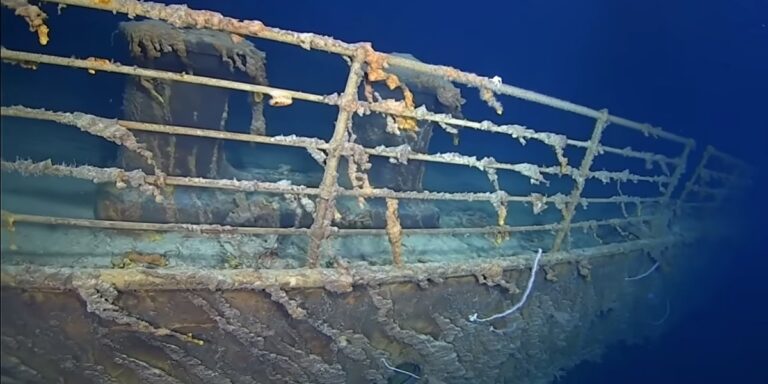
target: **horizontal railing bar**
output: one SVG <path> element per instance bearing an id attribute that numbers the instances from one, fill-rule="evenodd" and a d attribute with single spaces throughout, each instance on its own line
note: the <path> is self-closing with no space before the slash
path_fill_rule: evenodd
<path id="1" fill-rule="evenodd" d="M 164 79 L 250 92 L 265 93 L 280 93 L 287 94 L 298 99 L 330 105 L 337 105 L 338 97 L 318 95 L 276 88 L 209 77 L 191 75 L 133 66 L 128 66 L 117 63 L 72 58 L 17 51 L 1 48 L 0 53 L 1 60 L 16 62 L 32 62 L 104 71 L 129 75 Z M 470 128 L 492 132 L 509 133 L 501 127 L 488 122 L 480 123 L 454 118 L 449 115 L 443 115 L 422 111 L 418 112 L 405 109 L 384 108 L 381 104 L 360 102 L 360 106 L 368 106 L 371 111 L 382 113 L 402 115 L 424 120 L 454 124 Z M 518 129 L 517 136 L 526 139 L 541 139 L 542 136 L 552 134 L 544 134 L 527 130 L 523 126 L 512 126 Z M 579 146 L 583 143 L 570 139 L 570 145 Z"/>
<path id="2" fill-rule="evenodd" d="M 681 165 L 681 159 L 677 158 L 672 158 L 659 154 L 648 152 L 637 151 L 626 148 L 616 148 L 600 144 L 599 151 L 609 153 L 635 158 L 642 159 L 648 161 L 653 161 L 662 162 L 675 165 Z M 585 141 L 578 145 L 573 145 L 585 148 L 589 144 Z"/>
<path id="3" fill-rule="evenodd" d="M 153 2 L 128 0 L 112 1 L 68 0 L 52 0 L 53 3 L 96 9 L 128 15 L 132 18 L 138 16 L 165 21 L 179 28 L 189 28 L 208 29 L 222 31 L 284 43 L 351 57 L 360 44 L 351 44 L 328 37 L 309 33 L 300 33 L 267 26 L 257 20 L 240 20 L 223 16 L 215 12 L 189 9 L 186 5 L 169 5 Z"/>
<path id="4" fill-rule="evenodd" d="M 582 197 L 578 203 L 584 202 L 591 203 L 619 203 L 617 204 L 626 203 L 663 203 L 666 199 L 662 197 L 646 197 L 624 196 L 614 196 L 606 198 L 586 197 Z"/>
<path id="5" fill-rule="evenodd" d="M 499 258 L 467 260 L 457 262 L 407 263 L 401 266 L 387 265 L 383 266 L 351 265 L 346 268 L 242 269 L 161 268 L 157 269 L 134 268 L 130 269 L 98 268 L 73 268 L 26 265 L 22 266 L 3 265 L 0 286 L 21 289 L 68 290 L 79 288 L 77 284 L 82 280 L 106 282 L 119 291 L 132 290 L 235 290 L 239 289 L 254 290 L 278 287 L 286 289 L 338 287 L 342 284 L 347 284 L 348 289 L 358 285 L 377 285 L 403 282 L 410 283 L 432 279 L 442 279 L 475 276 L 493 269 L 512 270 L 530 268 L 534 260 L 531 251 Z M 559 263 L 621 254 L 625 255 L 638 251 L 676 244 L 684 240 L 679 237 L 668 237 L 640 240 L 555 252 L 549 252 L 543 255 L 541 264 L 549 266 Z"/>
<path id="6" fill-rule="evenodd" d="M 236 90 L 268 94 L 275 93 L 287 94 L 298 99 L 329 105 L 338 105 L 335 97 L 314 94 L 215 78 L 123 65 L 118 63 L 79 59 L 10 50 L 5 48 L 0 48 L 0 58 L 7 61 L 20 62 L 35 62 L 39 63 L 97 70 L 136 76 L 164 79 Z M 394 109 L 380 104 L 359 102 L 364 106 L 375 112 L 400 115 L 417 119 L 456 125 L 478 130 L 511 135 L 517 138 L 530 139 L 545 141 L 544 137 L 556 134 L 536 132 L 518 125 L 500 126 L 487 121 L 481 123 L 455 118 L 449 115 L 436 114 L 428 111 L 413 111 L 405 109 Z M 604 151 L 626 156 L 673 163 L 678 161 L 656 154 L 636 152 L 626 149 L 603 147 Z M 586 142 L 566 138 L 565 144 L 583 148 L 587 146 Z M 146 130 L 158 129 L 159 124 Z M 509 126 L 516 129 L 514 133 L 509 131 Z M 254 139 L 245 141 L 260 142 Z M 235 139 L 231 135 L 228 139 Z"/>
<path id="7" fill-rule="evenodd" d="M 261 235 L 304 235 L 308 233 L 308 229 L 298 228 L 274 228 L 252 227 L 238 227 L 223 225 L 164 223 L 134 222 L 87 219 L 67 218 L 24 214 L 20 214 L 2 211 L 2 219 L 4 223 L 8 222 L 66 226 L 88 228 L 139 231 L 178 232 L 188 232 L 204 234 L 226 234 Z"/>
<path id="8" fill-rule="evenodd" d="M 208 77 L 125 65 L 107 61 L 81 59 L 10 50 L 6 48 L 0 48 L 0 60 L 16 62 L 28 62 L 62 66 L 116 73 L 134 76 L 169 80 L 216 87 L 262 94 L 276 94 L 287 95 L 295 99 L 330 105 L 336 104 L 324 96 L 308 93 L 266 86 Z"/>
<path id="9" fill-rule="evenodd" d="M 213 130 L 121 120 L 116 120 L 117 124 L 132 130 L 229 140 L 317 149 L 325 150 L 328 146 L 327 142 L 316 138 L 294 136 L 290 137 L 272 136 L 226 132 Z M 397 148 L 385 147 L 369 148 L 363 147 L 364 151 L 370 155 L 399 159 L 404 155 L 407 159 L 490 169 L 502 169 L 522 173 L 520 169 L 530 165 L 524 163 L 514 164 L 493 162 L 481 163 L 475 158 L 459 154 L 426 154 L 408 151 L 402 155 Z M 18 106 L 0 107 L 0 115 L 4 116 L 49 121 L 61 123 L 70 114 Z M 627 181 L 664 182 L 669 182 L 669 177 L 663 176 L 646 176 L 633 174 L 628 172 L 599 171 L 595 173 L 590 173 L 589 177 L 603 180 L 607 179 Z M 539 172 L 547 174 L 573 176 L 575 170 L 570 166 L 563 169 L 558 166 L 542 167 L 536 166 Z"/>
<path id="10" fill-rule="evenodd" d="M 343 196 L 360 197 L 385 198 L 406 199 L 434 200 L 457 201 L 467 201 L 471 202 L 482 201 L 517 202 L 522 203 L 538 201 L 537 199 L 529 196 L 515 196 L 504 193 L 459 193 L 437 192 L 424 191 L 420 192 L 398 192 L 386 189 L 379 188 L 375 188 L 370 192 L 366 192 L 351 190 L 342 190 L 339 194 Z M 646 198 L 631 196 L 617 196 L 608 198 L 581 198 L 578 203 L 647 203 L 662 202 L 663 198 Z M 542 197 L 540 201 L 548 203 L 564 203 L 570 200 L 565 196 L 561 196 L 555 195 Z"/>
<path id="11" fill-rule="evenodd" d="M 295 136 L 291 137 L 262 135 L 230 132 L 217 130 L 186 127 L 182 126 L 142 122 L 116 119 L 115 123 L 129 130 L 207 138 L 285 146 L 304 148 L 327 149 L 327 143 L 321 139 Z M 60 123 L 71 113 L 65 112 L 59 112 L 21 106 L 1 106 L 0 111 L 0 116 L 49 121 Z M 100 116 L 83 114 L 101 119 L 109 119 Z"/>
<path id="12" fill-rule="evenodd" d="M 2 211 L 2 223 L 24 223 L 46 225 L 115 230 L 139 231 L 176 232 L 186 232 L 204 234 L 278 235 L 287 236 L 304 235 L 308 234 L 309 228 L 285 228 L 251 227 L 203 224 L 161 223 L 119 221 L 92 219 L 58 217 L 15 213 L 7 211 Z M 522 226 L 447 228 L 402 228 L 402 235 L 437 235 L 511 233 L 522 232 L 549 231 L 559 229 L 562 224 L 553 224 Z M 573 228 L 590 228 L 609 225 L 615 226 L 635 222 L 650 221 L 662 218 L 658 216 L 639 216 L 635 217 L 584 221 L 572 224 Z M 386 229 L 341 229 L 335 228 L 333 232 L 334 236 L 382 236 L 387 234 Z"/>
<path id="13" fill-rule="evenodd" d="M 0 169 L 4 172 L 17 172 L 25 176 L 30 175 L 36 176 L 43 175 L 74 178 L 93 181 L 94 183 L 127 182 L 138 183 L 132 187 L 139 187 L 143 185 L 155 186 L 161 183 L 156 176 L 148 175 L 140 170 L 127 171 L 119 168 L 105 168 L 90 166 L 78 166 L 72 167 L 64 165 L 56 165 L 46 161 L 35 163 L 24 160 L 14 162 L 0 161 Z M 246 180 L 211 179 L 192 177 L 166 176 L 162 178 L 162 184 L 174 186 L 221 189 L 250 192 L 259 192 L 304 195 L 315 195 L 319 193 L 317 188 L 280 183 L 254 181 Z"/>
<path id="14" fill-rule="evenodd" d="M 54 3 L 85 7 L 166 21 L 179 28 L 200 28 L 216 30 L 275 41 L 352 57 L 361 44 L 350 44 L 324 36 L 308 33 L 300 33 L 269 27 L 257 20 L 243 21 L 221 15 L 215 12 L 189 9 L 185 6 L 169 6 L 157 3 L 132 0 L 126 0 L 106 2 L 97 2 L 89 0 L 53 0 Z M 462 71 L 451 67 L 428 64 L 396 56 L 385 54 L 388 64 L 420 72 L 442 76 L 452 81 L 479 88 L 489 89 L 497 93 L 507 95 L 596 119 L 602 114 L 597 110 L 553 97 L 505 84 L 498 80 Z M 669 140 L 685 144 L 693 143 L 692 139 L 682 137 L 652 126 L 616 116 L 608 116 L 609 122 Z"/>
<path id="15" fill-rule="evenodd" d="M 454 117 L 446 114 L 439 114 L 428 111 L 420 110 L 409 110 L 400 106 L 395 106 L 385 103 L 366 103 L 365 105 L 370 111 L 387 114 L 392 114 L 445 124 L 458 126 L 486 132 L 506 134 L 514 138 L 535 139 L 551 145 L 543 136 L 562 135 L 546 132 L 536 132 L 519 125 L 514 124 L 508 125 L 498 125 L 489 121 L 478 122 L 460 119 Z M 628 157 L 640 158 L 650 161 L 657 161 L 675 164 L 679 164 L 681 159 L 674 159 L 663 155 L 646 152 L 640 152 L 625 148 L 617 148 L 601 145 L 599 150 Z M 572 139 L 566 137 L 565 144 L 580 148 L 587 148 L 589 142 Z"/>
<path id="16" fill-rule="evenodd" d="M 603 114 L 598 110 L 532 91 L 499 82 L 487 77 L 461 71 L 454 68 L 423 63 L 405 58 L 391 55 L 387 55 L 387 62 L 392 65 L 428 73 L 441 75 L 453 81 L 474 87 L 490 89 L 496 93 L 510 96 L 595 119 L 600 118 Z M 609 114 L 608 121 L 614 124 L 640 131 L 648 135 L 654 136 L 687 145 L 692 144 L 695 140 L 670 133 L 656 127 Z"/>
<path id="17" fill-rule="evenodd" d="M 563 228 L 561 223 L 523 226 L 495 226 L 468 228 L 422 228 L 402 229 L 403 233 L 407 235 L 429 235 L 452 234 L 481 234 L 512 233 L 542 231 L 551 231 Z M 640 217 L 619 218 L 600 220 L 593 220 L 578 222 L 571 225 L 572 228 L 589 228 L 599 226 L 628 224 L 626 223 L 649 221 L 660 219 L 660 216 L 638 216 Z M 349 235 L 386 235 L 385 229 L 341 229 L 336 235 L 342 236 Z"/>
<path id="18" fill-rule="evenodd" d="M 77 178 L 101 183 L 134 180 L 142 185 L 156 185 L 160 183 L 157 177 L 145 174 L 139 170 L 128 171 L 117 168 L 102 168 L 90 166 L 72 167 L 52 164 L 48 161 L 34 163 L 30 161 L 21 160 L 14 162 L 1 161 L 0 165 L 3 172 L 13 171 L 26 175 L 46 175 Z M 559 195 L 538 197 L 509 195 L 502 191 L 493 193 L 473 193 L 469 192 L 459 193 L 420 191 L 398 192 L 382 188 L 373 188 L 369 190 L 357 190 L 339 189 L 338 194 L 342 196 L 373 198 L 417 199 L 421 200 L 511 202 L 537 202 L 563 204 L 569 200 L 566 196 Z M 242 180 L 211 179 L 192 177 L 164 176 L 161 181 L 166 185 L 236 190 L 242 191 L 304 195 L 317 195 L 320 189 L 316 188 L 277 182 L 266 182 Z M 663 198 L 645 198 L 629 196 L 616 196 L 608 198 L 582 198 L 579 203 L 628 203 L 661 202 Z"/>

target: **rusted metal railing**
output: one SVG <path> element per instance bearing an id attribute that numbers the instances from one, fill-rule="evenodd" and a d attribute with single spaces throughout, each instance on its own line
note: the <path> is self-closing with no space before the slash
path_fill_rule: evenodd
<path id="1" fill-rule="evenodd" d="M 74 126 L 137 151 L 132 132 L 137 131 L 305 148 L 309 153 L 324 151 L 324 173 L 319 187 L 265 182 L 170 176 L 157 172 L 152 174 L 115 168 L 75 167 L 25 161 L 2 162 L 2 171 L 34 175 L 66 176 L 137 188 L 156 194 L 166 186 L 182 186 L 312 196 L 316 197 L 314 218 L 310 228 L 276 228 L 234 227 L 218 225 L 166 224 L 58 218 L 4 213 L 4 217 L 20 222 L 129 230 L 186 231 L 201 233 L 224 233 L 290 235 L 308 235 L 310 239 L 307 258 L 309 267 L 319 267 L 324 243 L 331 235 L 389 235 L 395 264 L 401 267 L 398 236 L 412 234 L 499 233 L 534 231 L 556 231 L 552 252 L 559 252 L 571 229 L 659 220 L 657 216 L 636 216 L 592 221 L 572 222 L 577 206 L 594 203 L 627 204 L 670 204 L 694 146 L 694 141 L 646 124 L 611 115 L 605 110 L 598 110 L 505 84 L 497 77 L 485 77 L 444 66 L 433 65 L 374 51 L 368 43 L 349 44 L 325 36 L 281 30 L 254 20 L 236 20 L 214 12 L 193 10 L 183 6 L 125 0 L 102 2 L 83 0 L 51 0 L 57 4 L 85 7 L 164 21 L 176 27 L 207 29 L 280 42 L 342 55 L 351 60 L 346 84 L 341 94 L 322 95 L 268 86 L 120 64 L 106 59 L 92 58 L 83 59 L 1 49 L 0 58 L 4 61 L 33 67 L 44 64 L 209 86 L 275 97 L 284 97 L 337 107 L 338 112 L 331 141 L 306 137 L 245 134 L 105 118 L 81 113 L 54 112 L 20 106 L 2 107 L 1 116 L 51 121 Z M 366 72 L 386 70 L 387 64 L 430 75 L 478 89 L 482 100 L 501 114 L 503 107 L 495 95 L 510 96 L 594 119 L 595 124 L 589 141 L 575 140 L 564 135 L 534 130 L 515 124 L 501 125 L 486 121 L 479 122 L 432 112 L 423 107 L 414 108 L 399 100 L 360 101 L 357 92 Z M 535 184 L 548 182 L 545 175 L 569 176 L 576 182 L 570 194 L 512 196 L 497 187 L 494 193 L 454 193 L 423 191 L 398 191 L 367 185 L 344 189 L 337 183 L 340 158 L 358 152 L 402 162 L 413 160 L 473 167 L 487 173 L 492 180 L 499 169 L 520 173 Z M 459 153 L 418 153 L 407 146 L 367 148 L 349 141 L 349 127 L 354 113 L 365 115 L 373 113 L 437 123 L 444 127 L 459 127 L 511 136 L 521 141 L 538 140 L 554 149 L 557 165 L 547 165 L 501 163 L 490 157 L 479 159 Z M 468 201 L 485 201 L 493 204 L 499 215 L 498 227 L 403 229 L 395 221 L 385 229 L 335 229 L 332 224 L 337 196 L 387 199 L 388 209 L 387 219 L 397 221 L 397 199 Z M 681 144 L 683 148 L 677 157 L 602 144 L 603 131 L 611 125 L 641 132 L 650 137 Z M 509 202 L 539 204 L 554 203 L 564 215 L 559 223 L 528 226 L 506 226 L 506 206 Z M 663 192 L 657 197 L 626 196 L 596 197 L 582 196 L 587 180 L 657 183 Z M 663 169 L 673 166 L 672 174 L 640 175 L 628 170 L 591 170 L 594 159 L 604 152 L 661 164 Z M 710 147 L 681 195 L 679 204 L 692 192 L 703 192 L 708 187 L 696 184 L 706 177 L 742 179 L 704 169 L 709 156 L 718 156 L 733 163 L 741 162 Z M 562 152 L 569 146 L 587 150 L 577 169 L 570 165 Z M 44 16 L 28 22 L 42 43 L 48 39 Z"/>
<path id="2" fill-rule="evenodd" d="M 325 165 L 325 172 L 319 188 L 319 194 L 316 204 L 316 211 L 313 223 L 310 229 L 310 241 L 308 259 L 308 266 L 317 268 L 320 257 L 320 249 L 324 240 L 329 237 L 331 224 L 335 211 L 335 197 L 338 184 L 338 167 L 342 154 L 343 148 L 348 136 L 353 114 L 357 107 L 358 96 L 357 91 L 360 85 L 363 75 L 362 67 L 365 59 L 365 53 L 361 47 L 354 56 L 345 88 L 340 100 L 338 114 L 333 135 L 329 143 Z"/>
<path id="3" fill-rule="evenodd" d="M 699 163 L 684 188 L 677 202 L 677 211 L 687 205 L 706 206 L 718 206 L 728 197 L 751 185 L 751 176 L 754 172 L 753 167 L 739 159 L 718 150 L 711 146 L 707 146 Z M 729 172 L 720 171 L 711 169 L 713 160 L 719 161 L 727 168 Z M 718 185 L 712 184 L 719 181 Z"/>
<path id="4" fill-rule="evenodd" d="M 552 248 L 555 252 L 559 250 L 566 235 L 568 234 L 572 218 L 584 187 L 594 159 L 597 154 L 599 144 L 604 130 L 608 123 L 608 112 L 606 109 L 597 120 L 590 140 L 590 144 L 583 158 L 577 175 L 575 176 L 576 184 L 571 194 L 570 200 L 563 212 L 563 227 L 558 233 L 556 237 Z"/>
<path id="5" fill-rule="evenodd" d="M 116 166 L 57 164 L 50 160 L 63 152 L 0 160 L 0 171 L 25 177 L 4 203 L 0 217 L 3 239 L 0 285 L 3 295 L 3 377 L 22 382 L 242 382 L 383 383 L 398 379 L 392 372 L 427 382 L 551 382 L 581 359 L 599 355 L 610 342 L 656 334 L 665 320 L 685 311 L 686 296 L 667 285 L 699 278 L 688 267 L 702 260 L 688 257 L 690 238 L 705 236 L 688 204 L 721 204 L 750 182 L 751 166 L 710 146 L 690 177 L 686 168 L 695 149 L 694 141 L 654 126 L 506 84 L 497 76 L 483 76 L 374 50 L 370 43 L 346 43 L 327 36 L 277 29 L 256 20 L 239 20 L 210 11 L 136 0 L 47 0 L 58 5 L 88 8 L 148 21 L 120 23 L 137 66 L 99 57 L 80 58 L 0 48 L 0 61 L 30 69 L 52 65 L 70 71 L 126 75 L 123 119 L 74 111 L 55 111 L 20 105 L 0 106 L 4 129 L 76 129 L 119 146 Z M 266 56 L 247 37 L 324 51 L 346 60 L 346 81 L 338 93 L 322 94 L 267 85 Z M 532 129 L 511 121 L 475 121 L 466 116 L 458 84 L 475 89 L 480 99 L 502 116 L 504 95 L 580 116 L 592 126 L 588 141 L 566 129 Z M 530 163 L 476 156 L 458 152 L 429 152 L 429 136 L 438 126 L 458 141 L 459 132 L 475 131 L 522 144 L 534 141 Z M 269 135 L 263 111 L 266 105 L 300 113 L 293 100 L 335 110 L 334 124 L 309 116 L 300 116 L 319 137 Z M 304 151 L 321 166 L 322 174 L 292 169 L 293 157 L 266 159 L 247 155 L 230 163 L 245 145 L 229 152 L 224 143 L 249 143 Z M 40 185 L 27 179 L 40 176 L 70 178 L 78 181 L 41 187 L 83 192 L 78 202 L 32 208 L 20 193 Z M 42 46 L 67 34 L 49 34 L 48 15 L 25 0 L 0 0 L 0 4 L 24 19 Z M 229 132 L 231 91 L 247 94 L 251 108 L 250 133 Z M 425 164 L 447 164 L 468 172 L 446 177 L 467 183 L 424 183 Z M 643 133 L 649 146 L 640 150 L 605 140 L 615 129 L 624 142 L 628 131 Z M 599 334 L 586 338 L 580 324 L 594 324 Z M 480 171 L 481 186 L 472 184 L 472 170 Z M 513 176 L 515 185 L 500 179 L 500 171 Z M 527 359 L 506 359 L 522 352 Z M 658 303 L 667 301 L 663 317 Z M 54 210 L 70 214 L 43 215 Z"/>

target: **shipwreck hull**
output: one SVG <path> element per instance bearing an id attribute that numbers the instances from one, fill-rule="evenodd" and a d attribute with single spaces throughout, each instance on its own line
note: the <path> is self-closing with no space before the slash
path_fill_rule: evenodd
<path id="1" fill-rule="evenodd" d="M 555 255 L 545 274 L 540 269 L 532 293 L 523 309 L 505 318 L 482 324 L 467 320 L 472 313 L 489 314 L 502 311 L 517 302 L 528 280 L 530 259 L 514 258 L 503 263 L 460 267 L 433 265 L 412 266 L 398 272 L 380 268 L 365 268 L 341 275 L 337 270 L 230 271 L 200 270 L 109 270 L 93 271 L 22 267 L 4 271 L 2 294 L 2 327 L 3 377 L 21 382 L 122 383 L 386 383 L 396 373 L 386 367 L 406 363 L 418 366 L 422 382 L 441 383 L 547 382 L 581 360 L 599 356 L 605 346 L 621 340 L 637 340 L 659 332 L 686 308 L 676 301 L 674 314 L 669 314 L 669 287 L 678 283 L 676 274 L 655 275 L 640 281 L 625 281 L 626 273 L 648 265 L 644 252 L 606 251 L 578 264 L 568 260 L 569 254 Z M 685 260 L 669 249 L 665 269 L 685 270 Z"/>
<path id="2" fill-rule="evenodd" d="M 28 128 L 19 119 L 94 136 L 117 145 L 116 164 L 55 164 L 50 160 L 0 160 L 1 172 L 20 174 L 13 189 L 3 187 L 1 258 L 0 379 L 12 383 L 547 383 L 584 359 L 597 359 L 606 347 L 620 341 L 639 341 L 657 334 L 686 314 L 706 294 L 689 290 L 709 268 L 692 246 L 725 237 L 722 212 L 740 212 L 730 203 L 749 184 L 755 168 L 734 157 L 707 146 L 691 177 L 681 186 L 695 141 L 649 125 L 503 83 L 502 79 L 421 62 L 409 55 L 377 52 L 370 43 L 346 43 L 327 36 L 290 31 L 184 6 L 135 1 L 49 1 L 62 5 L 91 8 L 148 20 L 120 24 L 131 49 L 132 63 L 122 65 L 110 58 L 60 56 L 7 49 L 4 36 L 1 61 L 35 69 L 37 76 L 51 66 L 126 75 L 122 118 L 17 105 L 0 107 L 0 116 L 16 120 L 2 129 Z M 259 39 L 334 54 L 347 79 L 328 93 L 268 85 L 266 55 L 255 47 Z M 581 124 L 549 132 L 520 125 L 528 116 L 523 106 L 570 112 Z M 48 44 L 47 14 L 23 0 L 0 1 L 10 17 L 21 15 L 39 44 Z M 234 91 L 246 95 L 251 111 L 247 129 L 229 130 L 229 99 Z M 291 124 L 309 124 L 313 136 L 299 136 L 263 110 L 269 106 L 302 117 Z M 465 91 L 472 91 L 494 114 L 494 121 L 465 118 Z M 278 147 L 276 151 L 234 151 L 223 142 Z M 299 70 L 323 77 L 326 70 L 299 59 Z M 310 113 L 296 101 L 334 109 L 331 115 Z M 450 149 L 429 148 L 433 136 L 445 135 Z M 624 142 L 605 141 L 602 133 L 610 126 Z M 304 155 L 306 163 L 279 157 L 284 152 Z M 513 99 L 513 112 L 505 117 L 503 103 Z M 240 155 L 240 169 L 226 159 Z"/>

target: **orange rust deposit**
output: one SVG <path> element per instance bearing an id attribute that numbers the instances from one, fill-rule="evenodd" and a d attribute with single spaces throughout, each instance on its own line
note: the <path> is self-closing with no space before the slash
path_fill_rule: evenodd
<path id="1" fill-rule="evenodd" d="M 418 131 L 418 122 L 415 118 L 411 117 L 403 116 L 396 116 L 395 120 L 399 128 L 406 131 Z M 413 93 L 405 86 L 401 84 L 401 89 L 403 90 L 404 98 L 403 102 L 407 111 L 413 111 L 415 108 Z"/>
<path id="2" fill-rule="evenodd" d="M 39 43 L 42 45 L 47 45 L 49 41 L 49 29 L 45 24 L 45 19 L 47 19 L 47 14 L 38 7 L 27 3 L 27 1 L 4 1 L 3 5 L 8 7 L 14 10 L 15 15 L 23 17 L 29 26 L 29 30 L 37 33 Z"/>
<path id="3" fill-rule="evenodd" d="M 398 77 L 395 75 L 389 74 L 386 78 L 385 82 L 387 86 L 390 90 L 394 90 L 396 88 L 401 84 Z"/>
<path id="4" fill-rule="evenodd" d="M 148 254 L 132 251 L 124 254 L 121 260 L 114 266 L 118 268 L 128 268 L 134 265 L 156 267 L 164 267 L 168 265 L 168 262 L 165 256 L 158 254 Z"/>
<path id="5" fill-rule="evenodd" d="M 112 63 L 108 60 L 103 58 L 90 57 L 86 59 L 86 60 L 94 63 L 101 67 L 104 67 L 109 65 Z M 96 74 L 96 70 L 92 68 L 90 68 L 87 70 L 89 74 L 93 75 Z"/>
<path id="6" fill-rule="evenodd" d="M 244 37 L 241 36 L 237 34 L 231 33 L 230 32 L 230 37 L 233 43 L 238 44 L 244 41 L 245 40 Z"/>
<path id="7" fill-rule="evenodd" d="M 370 83 L 384 81 L 389 90 L 393 90 L 399 87 L 403 91 L 404 107 L 406 111 L 414 111 L 415 105 L 412 92 L 400 80 L 396 75 L 388 73 L 383 69 L 388 67 L 385 55 L 374 51 L 370 46 L 366 53 L 366 62 L 368 63 L 367 76 L 367 81 L 365 84 L 365 98 L 371 102 L 372 98 L 373 90 Z M 418 124 L 417 120 L 411 117 L 403 116 L 395 116 L 394 119 L 399 129 L 413 132 L 418 130 Z"/>
<path id="8" fill-rule="evenodd" d="M 388 65 L 386 62 L 386 56 L 375 51 L 370 47 L 366 52 L 366 56 L 365 60 L 368 65 L 367 74 L 367 79 L 371 82 L 375 82 L 387 79 L 388 75 L 384 70 Z"/>
<path id="9" fill-rule="evenodd" d="M 387 206 L 386 215 L 386 230 L 392 253 L 392 260 L 394 265 L 399 266 L 403 266 L 402 251 L 402 226 L 401 226 L 398 214 L 398 200 L 389 198 L 386 199 Z"/>
<path id="10" fill-rule="evenodd" d="M 480 94 L 480 98 L 487 103 L 490 107 L 494 109 L 497 114 L 501 115 L 503 112 L 503 107 L 501 103 L 497 100 L 492 90 L 487 88 L 481 88 L 479 92 Z"/>
<path id="11" fill-rule="evenodd" d="M 48 44 L 49 40 L 49 36 L 48 35 L 50 30 L 49 29 L 44 23 L 36 28 L 36 31 L 38 35 L 38 39 L 40 44 L 44 46 Z"/>
<path id="12" fill-rule="evenodd" d="M 405 131 L 409 131 L 414 132 L 419 130 L 416 119 L 411 117 L 400 116 L 396 116 L 395 121 L 398 126 L 398 128 Z"/>

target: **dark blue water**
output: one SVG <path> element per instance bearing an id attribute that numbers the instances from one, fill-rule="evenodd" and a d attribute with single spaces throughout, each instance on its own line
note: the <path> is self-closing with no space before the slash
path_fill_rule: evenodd
<path id="1" fill-rule="evenodd" d="M 414 53 L 422 61 L 449 65 L 480 74 L 502 76 L 504 82 L 597 108 L 609 107 L 612 113 L 649 122 L 702 143 L 695 154 L 697 160 L 705 144 L 713 144 L 758 166 L 766 164 L 768 150 L 768 3 L 764 0 L 656 0 L 634 1 L 596 0 L 573 1 L 565 0 L 368 2 L 347 0 L 330 2 L 189 2 L 191 7 L 213 9 L 235 17 L 259 19 L 272 26 L 331 35 L 348 42 L 371 41 L 378 50 Z M 717 279 L 699 282 L 713 292 L 706 305 L 675 325 L 657 341 L 639 346 L 615 346 L 608 350 L 601 364 L 583 363 L 568 373 L 561 383 L 702 383 L 717 382 L 768 383 L 768 304 L 768 251 L 763 241 L 768 230 L 766 202 L 757 200 L 740 217 L 746 228 L 742 238 L 708 250 L 728 260 Z M 44 52 L 63 55 L 104 56 L 106 51 L 119 61 L 127 61 L 127 50 L 112 46 L 110 33 L 115 29 L 115 19 L 90 11 L 66 8 L 67 17 L 51 17 L 52 41 Z M 3 44 L 9 48 L 41 50 L 7 36 L 29 36 L 21 19 L 2 24 Z M 103 116 L 119 116 L 119 104 L 101 98 L 89 107 Z M 505 151 L 477 137 L 466 143 L 469 152 L 475 149 Z M 99 83 L 99 91 L 121 94 L 122 82 Z M 758 174 L 755 191 L 766 191 L 765 179 Z M 77 33 L 77 39 L 58 38 L 67 33 Z M 471 111 L 482 117 L 488 110 Z M 44 9 L 55 16 L 55 6 Z"/>
<path id="2" fill-rule="evenodd" d="M 717 281 L 702 281 L 701 284 L 716 285 L 715 293 L 707 298 L 707 306 L 691 313 L 665 332 L 658 340 L 638 346 L 619 345 L 609 348 L 603 356 L 601 363 L 583 363 L 572 369 L 560 383 L 764 383 L 768 382 L 768 372 L 766 368 L 766 344 L 768 340 L 768 312 L 765 305 L 765 299 L 768 292 L 764 276 L 767 267 L 765 246 L 747 243 L 741 244 L 724 244 L 720 256 L 740 260 L 729 264 L 730 268 L 723 270 Z"/>

